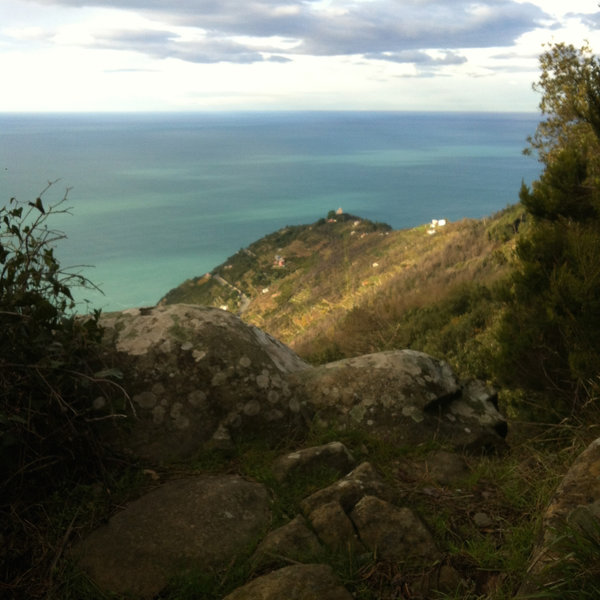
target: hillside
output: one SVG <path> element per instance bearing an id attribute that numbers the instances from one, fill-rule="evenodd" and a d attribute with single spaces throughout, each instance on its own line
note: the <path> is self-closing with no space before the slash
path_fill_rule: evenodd
<path id="1" fill-rule="evenodd" d="M 490 318 L 491 287 L 506 271 L 522 217 L 522 208 L 516 204 L 487 219 L 461 221 L 440 226 L 424 225 L 412 229 L 393 230 L 388 225 L 372 222 L 353 215 L 332 213 L 312 224 L 286 227 L 263 238 L 244 248 L 209 273 L 189 279 L 166 294 L 159 304 L 192 303 L 221 307 L 241 314 L 244 320 L 260 327 L 292 347 L 302 356 L 315 363 L 380 350 L 403 347 L 422 349 L 452 360 L 452 348 L 440 348 L 438 341 L 444 339 L 443 328 L 462 328 L 463 342 L 473 344 L 475 337 L 485 329 L 484 321 Z M 430 341 L 427 334 L 432 328 L 437 332 Z M 438 347 L 429 347 L 435 338 Z"/>

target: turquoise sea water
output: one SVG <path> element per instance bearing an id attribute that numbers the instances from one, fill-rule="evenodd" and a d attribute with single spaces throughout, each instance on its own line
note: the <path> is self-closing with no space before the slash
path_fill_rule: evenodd
<path id="1" fill-rule="evenodd" d="M 3 202 L 14 196 L 23 201 L 34 199 L 48 182 L 60 179 L 45 195 L 46 203 L 57 202 L 69 187 L 68 203 L 73 213 L 52 222 L 69 236 L 56 250 L 62 265 L 89 265 L 83 272 L 104 291 L 104 295 L 80 293 L 105 310 L 155 304 L 168 290 L 190 277 L 203 274 L 249 243 L 284 226 L 313 222 L 339 207 L 351 213 L 400 228 L 416 226 L 436 218 L 456 219 L 487 216 L 517 201 L 521 180 L 530 183 L 541 171 L 537 160 L 521 155 L 528 135 L 533 134 L 539 117 L 534 114 L 350 112 L 303 112 L 297 113 L 157 114 L 0 115 L 0 187 Z"/>

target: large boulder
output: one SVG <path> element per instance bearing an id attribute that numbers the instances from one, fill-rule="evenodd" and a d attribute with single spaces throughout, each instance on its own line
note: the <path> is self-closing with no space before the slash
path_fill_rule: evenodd
<path id="1" fill-rule="evenodd" d="M 401 350 L 376 353 L 338 361 L 314 368 L 290 373 L 288 379 L 300 404 L 306 404 L 319 422 L 328 426 L 364 429 L 385 438 L 407 445 L 438 439 L 464 449 L 498 449 L 503 447 L 507 428 L 505 418 L 498 412 L 496 392 L 478 380 L 461 384 L 447 363 L 420 352 L 409 350 Z"/>
<path id="2" fill-rule="evenodd" d="M 241 554 L 249 552 L 271 521 L 270 498 L 265 486 L 232 475 L 185 478 L 168 482 L 131 503 L 77 545 L 73 551 L 74 558 L 101 589 L 117 594 L 131 594 L 137 598 L 153 598 L 163 589 L 171 577 L 188 568 L 222 569 Z"/>
<path id="3" fill-rule="evenodd" d="M 135 414 L 118 441 L 119 447 L 145 458 L 159 461 L 185 458 L 207 444 L 227 446 L 234 437 L 256 436 L 267 438 L 280 437 L 307 428 L 307 419 L 302 407 L 292 395 L 286 380 L 286 374 L 308 368 L 307 364 L 287 347 L 262 331 L 246 324 L 232 314 L 218 309 L 191 305 L 170 305 L 145 309 L 134 309 L 103 315 L 101 325 L 105 328 L 108 359 L 124 373 L 123 386 L 129 393 Z"/>
<path id="4" fill-rule="evenodd" d="M 438 439 L 462 449 L 486 450 L 503 448 L 507 422 L 498 411 L 496 393 L 480 381 L 460 382 L 446 363 L 420 352 L 405 350 L 376 353 L 312 368 L 289 348 L 255 327 L 248 325 L 227 311 L 194 305 L 170 305 L 145 309 L 135 309 L 104 315 L 100 323 L 105 327 L 107 361 L 123 372 L 123 386 L 131 398 L 132 415 L 125 425 L 114 428 L 113 439 L 117 448 L 146 459 L 162 462 L 184 459 L 207 447 L 229 447 L 235 441 L 257 437 L 272 442 L 303 436 L 314 423 L 340 429 L 364 429 L 397 444 L 409 445 Z M 98 408 L 103 406 L 103 398 L 97 398 Z"/>

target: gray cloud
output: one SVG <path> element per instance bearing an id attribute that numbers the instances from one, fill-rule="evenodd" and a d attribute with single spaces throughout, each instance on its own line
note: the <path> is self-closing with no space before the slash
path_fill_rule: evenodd
<path id="1" fill-rule="evenodd" d="M 364 57 L 368 59 L 385 60 L 400 63 L 409 63 L 424 66 L 434 66 L 464 64 L 467 60 L 466 57 L 454 52 L 446 52 L 440 57 L 433 57 L 425 52 L 417 50 L 405 50 L 407 51 L 393 52 L 369 53 L 365 53 Z"/>
<path id="2" fill-rule="evenodd" d="M 595 14 L 588 14 L 581 15 L 579 14 L 577 15 L 571 14 L 567 16 L 575 17 L 579 18 L 583 24 L 593 29 L 598 29 L 600 26 L 600 12 L 596 12 Z"/>
<path id="3" fill-rule="evenodd" d="M 457 64 L 465 59 L 453 51 L 462 48 L 508 46 L 522 34 L 533 29 L 550 18 L 540 8 L 528 3 L 519 3 L 512 0 L 481 0 L 475 3 L 470 0 L 375 0 L 364 2 L 349 0 L 334 0 L 325 11 L 312 0 L 181 0 L 175 3 L 169 0 L 36 0 L 44 4 L 74 6 L 100 6 L 133 10 L 161 22 L 166 28 L 184 25 L 197 28 L 205 33 L 204 41 L 197 42 L 184 41 L 170 31 L 117 32 L 96 39 L 97 46 L 134 50 L 163 58 L 172 57 L 193 62 L 215 62 L 224 61 L 242 63 L 266 60 L 286 61 L 298 54 L 324 56 L 355 55 L 399 62 L 432 63 L 433 59 L 420 50 L 437 49 L 446 51 L 445 62 L 438 60 L 437 64 Z M 233 41 L 231 36 L 249 36 L 265 40 L 261 47 Z M 270 40 L 275 36 L 296 42 L 292 49 L 275 48 Z M 408 60 L 411 51 L 416 51 L 413 61 Z"/>
<path id="4" fill-rule="evenodd" d="M 175 58 L 189 62 L 202 63 L 213 63 L 222 62 L 245 63 L 259 62 L 263 60 L 262 54 L 243 45 L 225 38 L 208 38 L 197 41 L 184 41 L 174 32 L 153 30 L 137 31 L 122 30 L 108 32 L 102 35 L 96 35 L 92 47 L 135 51 L 143 53 L 156 58 Z"/>

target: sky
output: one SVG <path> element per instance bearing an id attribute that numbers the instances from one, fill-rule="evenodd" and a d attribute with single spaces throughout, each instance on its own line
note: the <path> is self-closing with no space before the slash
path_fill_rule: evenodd
<path id="1" fill-rule="evenodd" d="M 597 0 L 0 0 L 0 112 L 31 112 L 309 110 L 536 111 L 540 97 L 531 87 L 539 75 L 538 59 L 545 43 L 564 42 L 580 46 L 586 40 L 595 52 L 600 51 L 600 10 Z"/>

